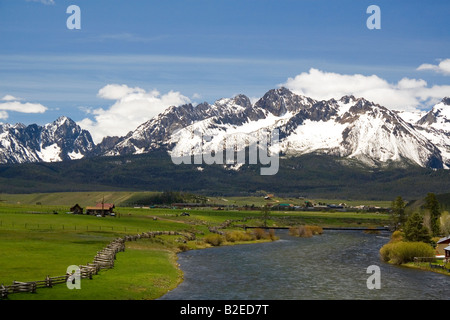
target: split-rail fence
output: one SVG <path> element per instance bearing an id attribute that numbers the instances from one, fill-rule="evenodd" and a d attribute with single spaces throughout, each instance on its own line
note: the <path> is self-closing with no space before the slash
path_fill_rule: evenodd
<path id="1" fill-rule="evenodd" d="M 181 235 L 185 237 L 190 237 L 190 235 L 181 233 L 174 231 L 151 231 L 133 235 L 127 235 L 122 238 L 117 238 L 111 242 L 103 249 L 97 253 L 92 262 L 79 266 L 79 275 L 81 279 L 91 279 L 102 269 L 108 269 L 113 268 L 117 253 L 125 251 L 125 241 L 135 241 L 142 238 L 152 238 L 161 235 Z M 44 280 L 40 280 L 27 282 L 13 281 L 13 285 L 0 285 L 0 299 L 7 298 L 9 294 L 25 292 L 35 293 L 37 288 L 49 288 L 55 285 L 75 281 L 74 273 L 71 274 L 67 273 L 66 275 L 53 277 L 47 276 Z"/>

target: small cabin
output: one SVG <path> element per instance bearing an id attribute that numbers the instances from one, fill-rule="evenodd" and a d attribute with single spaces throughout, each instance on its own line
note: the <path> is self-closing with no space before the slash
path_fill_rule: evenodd
<path id="1" fill-rule="evenodd" d="M 449 236 L 442 238 L 437 241 L 436 250 L 438 255 L 444 255 L 445 253 L 445 248 L 450 245 L 450 236 Z"/>
<path id="2" fill-rule="evenodd" d="M 75 204 L 74 206 L 70 208 L 70 212 L 73 214 L 83 214 L 83 209 L 79 204 Z"/>
<path id="3" fill-rule="evenodd" d="M 444 248 L 445 254 L 445 259 L 446 261 L 450 261 L 450 246 L 446 246 L 448 247 Z"/>
<path id="4" fill-rule="evenodd" d="M 91 215 L 102 215 L 100 216 L 110 215 L 115 212 L 113 210 L 115 207 L 115 205 L 110 203 L 97 203 L 96 206 L 94 206 L 86 207 L 86 214 Z"/>

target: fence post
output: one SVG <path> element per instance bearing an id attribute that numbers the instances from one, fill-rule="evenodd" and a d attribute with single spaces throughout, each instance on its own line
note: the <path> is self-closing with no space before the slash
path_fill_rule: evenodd
<path id="1" fill-rule="evenodd" d="M 48 276 L 50 275 L 47 275 L 46 280 L 46 286 L 48 287 L 52 287 L 52 281 L 50 277 Z"/>

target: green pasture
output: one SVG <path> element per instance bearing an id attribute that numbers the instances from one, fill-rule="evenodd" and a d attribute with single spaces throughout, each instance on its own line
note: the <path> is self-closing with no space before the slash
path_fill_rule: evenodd
<path id="1" fill-rule="evenodd" d="M 159 192 L 115 191 L 96 191 L 94 192 L 70 192 L 48 193 L 14 194 L 0 194 L 0 203 L 4 203 L 20 205 L 62 206 L 66 210 L 77 203 L 82 207 L 91 206 L 103 201 L 106 203 L 115 203 L 117 207 L 127 203 L 135 198 L 143 198 L 151 196 Z M 252 206 L 261 207 L 268 203 L 274 204 L 281 203 L 289 203 L 295 205 L 302 205 L 307 201 L 318 203 L 336 204 L 343 203 L 352 206 L 363 205 L 385 207 L 389 207 L 392 201 L 380 201 L 370 200 L 364 201 L 348 199 L 310 199 L 290 197 L 281 197 L 275 196 L 267 201 L 263 196 L 234 196 L 230 197 L 226 196 L 216 196 L 212 197 L 208 196 L 206 204 L 213 206 L 215 205 L 236 206 Z"/>
<path id="2" fill-rule="evenodd" d="M 69 204 L 92 205 L 105 196 L 105 202 L 114 202 L 121 197 L 126 198 L 125 193 L 111 193 L 110 199 L 103 193 L 74 193 L 63 194 L 7 195 L 1 195 L 0 211 L 0 284 L 9 285 L 15 280 L 24 282 L 42 280 L 48 275 L 52 277 L 64 275 L 69 265 L 82 265 L 93 261 L 94 256 L 115 238 L 150 231 L 188 231 L 196 234 L 197 239 L 187 242 L 185 248 L 195 249 L 205 247 L 201 239 L 209 234 L 208 227 L 217 226 L 228 220 L 241 220 L 231 224 L 230 229 L 238 229 L 244 224 L 250 226 L 262 226 L 262 212 L 258 210 L 250 211 L 204 209 L 187 210 L 151 208 L 115 207 L 116 216 L 97 217 L 93 216 L 68 214 Z M 126 243 L 126 252 L 119 252 L 113 269 L 103 270 L 91 280 L 83 279 L 80 290 L 70 290 L 63 284 L 50 288 L 41 288 L 34 294 L 24 293 L 9 295 L 8 299 L 41 299 L 45 300 L 60 299 L 155 299 L 177 286 L 183 277 L 176 263 L 176 253 L 180 251 L 179 236 L 161 236 L 151 239 L 143 239 Z M 324 226 L 381 226 L 388 223 L 388 215 L 372 213 L 273 211 L 266 222 L 270 226 L 313 224 Z M 181 216 L 184 211 L 189 212 L 189 216 Z M 84 201 L 74 201 L 83 197 Z M 250 199 L 239 199 L 244 202 Z"/>

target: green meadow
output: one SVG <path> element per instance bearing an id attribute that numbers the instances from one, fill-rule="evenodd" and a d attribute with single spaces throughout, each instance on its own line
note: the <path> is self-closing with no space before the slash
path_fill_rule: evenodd
<path id="1" fill-rule="evenodd" d="M 99 217 L 66 213 L 73 204 L 78 203 L 83 206 L 92 205 L 102 200 L 120 204 L 136 194 L 123 192 L 102 193 L 69 193 L 55 194 L 1 195 L 0 210 L 0 284 L 9 285 L 14 281 L 29 281 L 44 280 L 47 275 L 51 277 L 64 275 L 69 265 L 83 265 L 93 261 L 94 256 L 116 238 L 151 231 L 171 231 L 188 232 L 195 235 L 195 239 L 185 241 L 180 235 L 166 235 L 153 238 L 126 242 L 126 250 L 117 254 L 114 268 L 102 270 L 91 279 L 81 279 L 81 290 L 69 290 L 63 283 L 50 288 L 39 288 L 36 293 L 20 293 L 10 294 L 7 299 L 68 300 L 81 299 L 85 300 L 106 299 L 118 300 L 137 299 L 156 299 L 177 286 L 182 280 L 182 274 L 177 265 L 177 253 L 185 250 L 200 249 L 211 246 L 205 239 L 210 233 L 209 228 L 218 227 L 226 221 L 235 221 L 228 226 L 228 230 L 243 230 L 242 226 L 262 226 L 264 222 L 271 226 L 289 226 L 307 224 L 323 226 L 361 226 L 374 227 L 388 224 L 388 215 L 378 213 L 271 211 L 267 220 L 263 222 L 261 210 L 216 210 L 212 208 L 191 210 L 152 208 L 141 208 L 116 206 L 116 216 Z M 235 202 L 240 205 L 263 205 L 266 201 L 258 197 L 252 198 L 210 198 L 209 201 Z M 189 216 L 181 216 L 184 211 L 189 212 Z M 225 243 L 221 245 L 238 244 L 241 242 Z"/>

